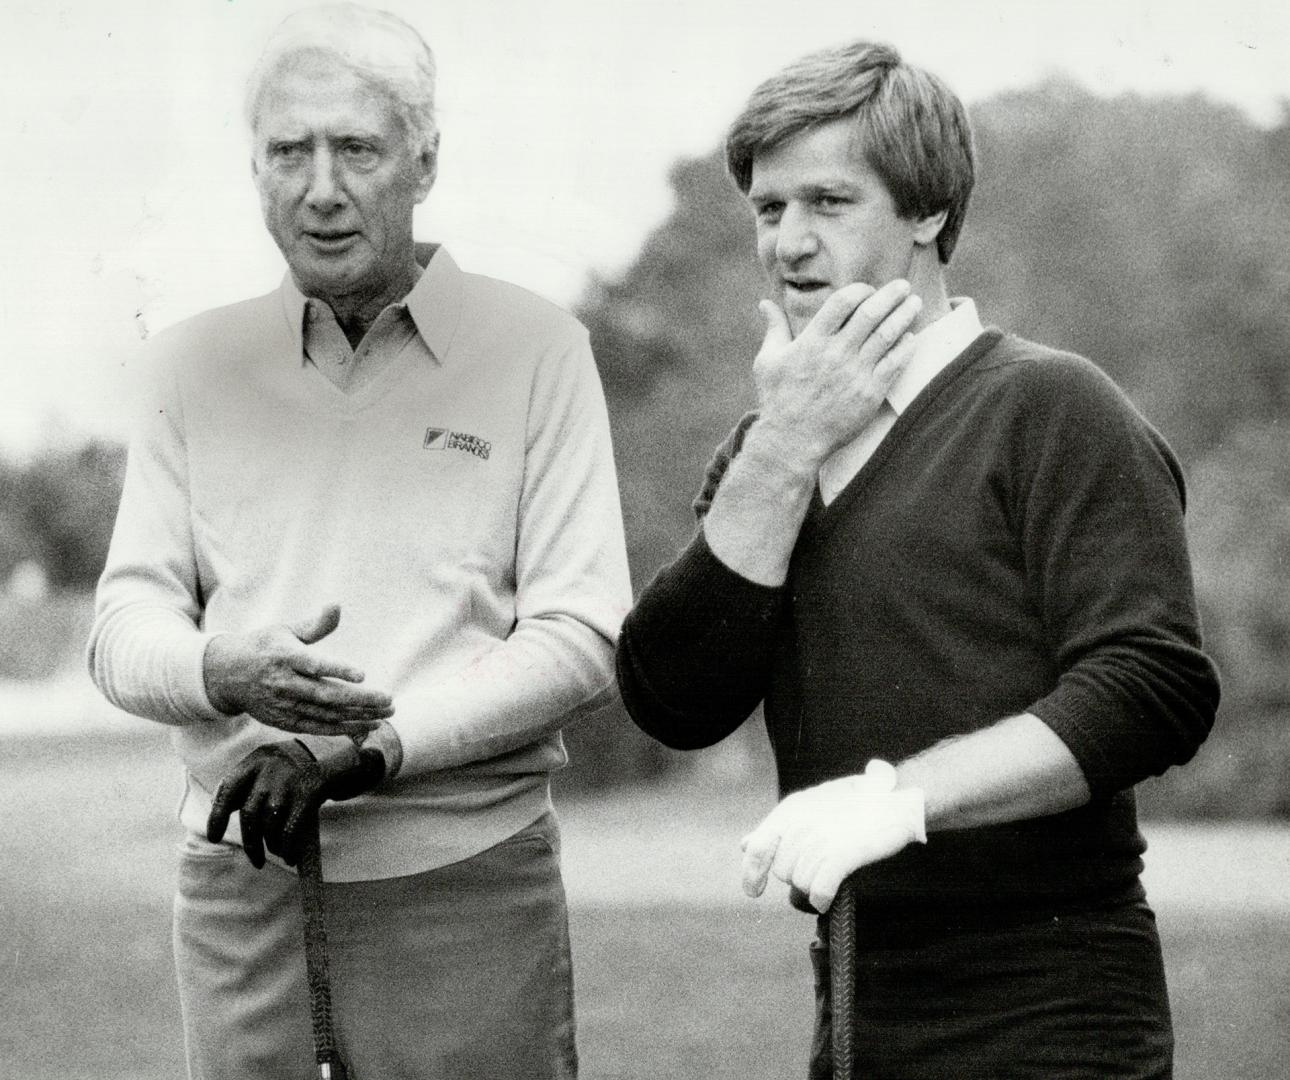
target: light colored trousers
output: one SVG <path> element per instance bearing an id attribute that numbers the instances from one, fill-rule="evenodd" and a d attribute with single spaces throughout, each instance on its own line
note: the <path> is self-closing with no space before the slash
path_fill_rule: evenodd
<path id="1" fill-rule="evenodd" d="M 558 827 L 549 814 L 516 835 L 475 857 L 418 875 L 385 880 L 326 884 L 325 903 L 336 1040 L 353 1080 L 573 1080 L 577 1072 L 567 914 L 558 861 Z M 192 836 L 182 847 L 174 927 L 174 943 L 190 1080 L 304 1080 L 315 1076 L 298 882 L 295 874 L 272 865 L 256 871 L 238 846 L 214 845 Z"/>

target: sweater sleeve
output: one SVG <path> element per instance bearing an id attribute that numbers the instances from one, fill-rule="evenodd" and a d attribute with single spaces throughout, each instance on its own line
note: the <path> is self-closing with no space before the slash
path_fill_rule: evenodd
<path id="1" fill-rule="evenodd" d="M 181 398 L 169 363 L 153 354 L 149 381 L 130 445 L 125 480 L 109 552 L 96 594 L 96 612 L 86 655 L 92 678 L 105 697 L 122 710 L 173 726 L 223 718 L 206 697 L 203 674 L 203 656 L 209 636 L 199 630 L 202 605 L 189 502 L 188 469 Z"/>
<path id="2" fill-rule="evenodd" d="M 1060 736 L 1078 760 L 1095 799 L 1106 796 L 1192 758 L 1211 728 L 1219 698 L 1218 674 L 1202 649 L 1184 523 L 1185 490 L 1180 467 L 1162 437 L 1138 414 L 1109 379 L 1087 362 L 1064 359 L 1034 368 L 1041 372 L 1029 398 L 1025 461 L 1019 469 L 1020 532 L 1027 573 L 1059 673 L 1055 688 L 1029 708 Z"/>
<path id="3" fill-rule="evenodd" d="M 529 405 L 524 472 L 515 555 L 516 621 L 511 633 L 429 687 L 397 699 L 391 724 L 403 744 L 405 774 L 448 768 L 516 750 L 560 729 L 596 703 L 611 685 L 614 641 L 632 597 L 606 404 L 586 336 L 580 329 L 577 338 L 552 346 L 536 367 Z"/>
<path id="4" fill-rule="evenodd" d="M 722 564 L 708 547 L 701 528 L 688 546 L 653 579 L 624 623 L 617 651 L 618 684 L 627 710 L 638 727 L 657 740 L 675 749 L 696 749 L 715 744 L 739 727 L 765 696 L 771 669 L 777 629 L 785 600 L 785 589 L 766 587 L 747 580 Z M 755 416 L 746 416 L 716 452 L 694 506 L 701 523 L 722 479 Z"/>

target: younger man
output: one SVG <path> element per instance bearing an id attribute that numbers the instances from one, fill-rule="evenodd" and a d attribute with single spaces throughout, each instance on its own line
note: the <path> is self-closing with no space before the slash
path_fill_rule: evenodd
<path id="1" fill-rule="evenodd" d="M 619 686 L 636 723 L 669 746 L 694 749 L 720 741 L 763 703 L 783 800 L 745 841 L 744 886 L 758 896 L 771 873 L 790 884 L 797 904 L 825 912 L 842 880 L 858 869 L 858 1071 L 881 1077 L 1169 1077 L 1173 1044 L 1159 941 L 1139 878 L 1144 843 L 1137 827 L 1132 785 L 1192 757 L 1211 726 L 1219 694 L 1214 668 L 1201 650 L 1184 529 L 1182 472 L 1164 441 L 1090 362 L 981 325 L 971 300 L 949 300 L 945 277 L 974 181 L 974 151 L 965 109 L 946 85 L 884 46 L 859 42 L 806 57 L 759 86 L 728 134 L 727 162 L 755 212 L 758 252 L 778 302 L 763 302 L 769 330 L 752 369 L 760 403 L 718 450 L 696 505 L 702 526 L 691 544 L 649 586 L 625 624 L 618 651 Z M 829 1076 L 828 959 L 822 939 L 814 944 L 819 1006 L 811 1077 Z"/>

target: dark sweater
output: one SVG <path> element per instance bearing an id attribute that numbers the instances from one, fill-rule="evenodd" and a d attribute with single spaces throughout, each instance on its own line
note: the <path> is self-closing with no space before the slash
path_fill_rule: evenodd
<path id="1" fill-rule="evenodd" d="M 899 761 L 939 741 L 1026 711 L 1042 718 L 1071 749 L 1093 791 L 1091 803 L 1071 812 L 994 827 L 932 834 L 931 841 L 863 871 L 861 903 L 915 914 L 1045 912 L 1136 894 L 1144 844 L 1138 831 L 1131 785 L 1191 758 L 1211 727 L 1218 699 L 1217 673 L 1202 651 L 1183 522 L 1184 492 L 1180 468 L 1165 442 L 1100 371 L 1085 360 L 990 330 L 940 373 L 902 415 L 867 464 L 827 508 L 816 496 L 802 527 L 784 588 L 761 588 L 729 570 L 712 555 L 701 534 L 650 584 L 624 625 L 618 652 L 619 682 L 628 708 L 639 727 L 672 747 L 709 746 L 735 729 L 763 699 L 783 794 L 862 769 L 871 756 Z M 748 416 L 719 450 L 695 508 L 704 513 L 752 418 Z"/>

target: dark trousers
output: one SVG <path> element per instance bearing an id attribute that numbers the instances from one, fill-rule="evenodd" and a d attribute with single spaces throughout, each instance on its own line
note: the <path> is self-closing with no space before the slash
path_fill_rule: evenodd
<path id="1" fill-rule="evenodd" d="M 911 933 L 860 924 L 856 968 L 856 1077 L 870 1080 L 1168 1080 L 1172 1075 L 1173 1036 L 1163 965 L 1154 915 L 1144 902 L 1058 916 L 1019 925 Z M 811 1080 L 831 1080 L 829 962 L 824 920 L 811 950 L 816 977 L 816 1026 L 809 1073 Z"/>

